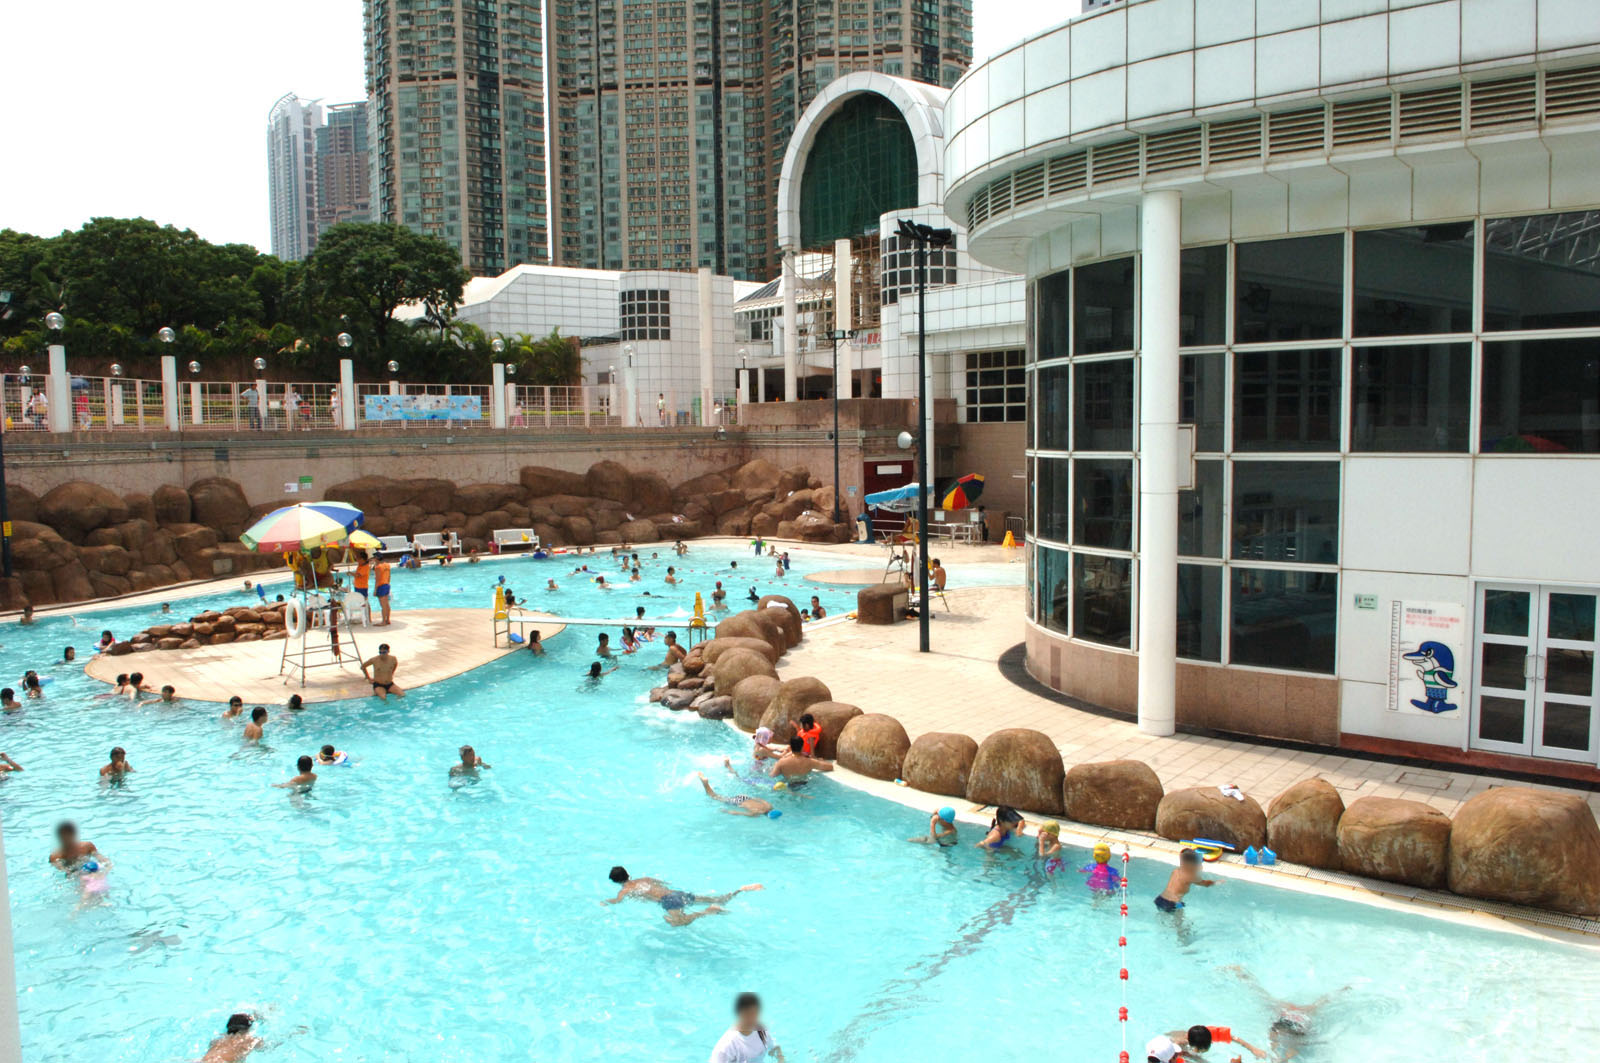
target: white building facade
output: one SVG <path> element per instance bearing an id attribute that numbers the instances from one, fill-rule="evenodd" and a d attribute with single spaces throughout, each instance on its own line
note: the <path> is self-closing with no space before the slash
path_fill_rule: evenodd
<path id="1" fill-rule="evenodd" d="M 977 67 L 954 88 L 945 107 L 945 209 L 966 228 L 966 250 L 977 262 L 1026 275 L 1030 587 L 1026 640 L 1029 671 L 1053 688 L 1137 715 L 1144 730 L 1167 734 L 1178 724 L 1593 777 L 1600 760 L 1595 661 L 1600 564 L 1592 545 L 1600 511 L 1600 11 L 1591 0 L 1126 0 L 1020 43 Z"/>
<path id="2" fill-rule="evenodd" d="M 317 209 L 316 131 L 323 125 L 323 111 L 320 102 L 301 99 L 291 93 L 279 99 L 269 113 L 267 134 L 268 144 L 270 235 L 272 253 L 281 259 L 298 260 L 307 257 L 315 247 L 318 234 Z"/>

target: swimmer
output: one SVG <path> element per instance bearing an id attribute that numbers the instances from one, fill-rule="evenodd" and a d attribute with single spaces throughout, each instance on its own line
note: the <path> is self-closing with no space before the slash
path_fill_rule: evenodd
<path id="1" fill-rule="evenodd" d="M 251 720 L 245 727 L 243 733 L 243 741 L 248 742 L 258 742 L 263 737 L 264 725 L 268 718 L 268 712 L 263 706 L 252 709 Z"/>
<path id="2" fill-rule="evenodd" d="M 681 582 L 675 573 L 675 567 L 669 566 L 665 578 L 665 582 L 670 585 L 675 585 Z"/>
<path id="3" fill-rule="evenodd" d="M 811 615 L 813 620 L 819 620 L 826 617 L 827 613 L 816 595 L 811 597 Z"/>
<path id="4" fill-rule="evenodd" d="M 0 688 L 0 711 L 9 712 L 17 712 L 22 710 L 22 704 L 16 698 L 14 689 L 9 687 Z"/>
<path id="5" fill-rule="evenodd" d="M 124 775 L 135 771 L 128 762 L 124 748 L 119 746 L 113 748 L 110 752 L 109 763 L 99 770 L 99 775 L 102 780 L 119 781 Z"/>
<path id="6" fill-rule="evenodd" d="M 153 704 L 176 704 L 179 700 L 176 695 L 175 689 L 171 684 L 162 686 L 158 697 L 145 700 L 139 703 L 142 705 Z"/>
<path id="7" fill-rule="evenodd" d="M 730 893 L 718 895 L 699 895 L 671 889 L 658 878 L 631 878 L 623 866 L 614 866 L 609 873 L 609 880 L 620 887 L 616 896 L 601 903 L 616 904 L 629 899 L 656 902 L 663 908 L 665 921 L 671 926 L 684 926 L 706 915 L 724 913 L 722 906 L 739 894 L 764 889 L 760 883 L 743 886 Z M 695 905 L 709 905 L 703 912 L 690 912 L 685 909 Z"/>
<path id="8" fill-rule="evenodd" d="M 764 816 L 773 810 L 773 805 L 761 799 L 741 794 L 723 795 L 714 790 L 703 772 L 697 774 L 708 797 L 727 806 L 723 811 L 728 814 L 733 814 L 751 817 Z"/>
<path id="9" fill-rule="evenodd" d="M 750 601 L 759 603 L 760 596 L 754 584 L 750 588 L 746 598 Z"/>
<path id="10" fill-rule="evenodd" d="M 528 634 L 528 649 L 534 655 L 541 656 L 545 655 L 545 650 L 542 643 L 540 631 L 536 630 L 531 630 Z"/>
<path id="11" fill-rule="evenodd" d="M 1155 906 L 1163 912 L 1170 913 L 1176 912 L 1184 907 L 1184 898 L 1192 886 L 1211 887 L 1217 880 L 1202 877 L 1203 860 L 1195 849 L 1185 848 L 1180 851 L 1178 866 L 1171 872 L 1167 885 L 1154 900 Z"/>
<path id="12" fill-rule="evenodd" d="M 0 774 L 16 772 L 20 772 L 24 770 L 22 766 L 11 757 L 8 753 L 0 752 Z"/>
<path id="13" fill-rule="evenodd" d="M 992 851 L 1006 849 L 1012 838 L 1022 835 L 1026 826 L 1025 821 L 1017 811 L 1009 806 L 999 805 L 991 822 L 991 826 L 983 839 L 976 843 L 976 847 Z"/>
<path id="14" fill-rule="evenodd" d="M 475 777 L 480 770 L 490 770 L 492 766 L 481 758 L 470 745 L 463 745 L 458 751 L 459 759 L 458 763 L 450 767 L 449 774 L 453 776 L 470 776 Z"/>
<path id="15" fill-rule="evenodd" d="M 632 654 L 637 652 L 640 647 L 640 643 L 632 627 L 624 627 L 622 630 L 622 643 L 625 654 Z"/>
<path id="16" fill-rule="evenodd" d="M 1039 826 L 1036 839 L 1036 849 L 1035 858 L 1042 863 L 1042 870 L 1049 875 L 1063 869 L 1064 863 L 1061 857 L 1061 846 L 1059 836 L 1060 826 L 1055 820 L 1047 820 Z"/>
<path id="17" fill-rule="evenodd" d="M 662 662 L 654 669 L 668 668 L 681 663 L 687 655 L 683 648 L 678 644 L 675 632 L 668 631 L 664 638 L 666 653 Z"/>
<path id="18" fill-rule="evenodd" d="M 609 637 L 608 633 L 602 632 L 598 636 L 598 641 L 595 653 L 597 657 L 610 658 L 614 656 L 610 648 Z"/>
<path id="19" fill-rule="evenodd" d="M 1235 965 L 1224 969 L 1236 976 L 1258 995 L 1273 1012 L 1274 1018 L 1269 1030 L 1269 1043 L 1273 1058 L 1279 1063 L 1285 1063 L 1300 1056 L 1302 1050 L 1315 1035 L 1314 1022 L 1316 1014 L 1334 998 L 1351 987 L 1345 986 L 1324 995 L 1309 1004 L 1296 1004 L 1278 999 L 1266 992 L 1252 973 L 1240 966 Z"/>
<path id="20" fill-rule="evenodd" d="M 229 697 L 228 706 L 221 715 L 221 719 L 233 719 L 243 714 L 243 705 L 242 698 L 237 695 Z"/>
<path id="21" fill-rule="evenodd" d="M 1166 1035 L 1181 1049 L 1202 1055 L 1215 1045 L 1236 1044 L 1251 1052 L 1256 1059 L 1265 1059 L 1267 1054 L 1257 1047 L 1233 1034 L 1230 1027 L 1201 1025 L 1197 1024 L 1184 1031 L 1174 1031 Z M 1230 1057 L 1230 1063 L 1241 1063 L 1241 1057 L 1234 1055 Z"/>
<path id="22" fill-rule="evenodd" d="M 317 776 L 313 770 L 314 764 L 313 757 L 306 755 L 301 755 L 295 763 L 299 773 L 282 783 L 274 784 L 275 788 L 291 788 L 307 790 L 316 782 Z"/>
<path id="23" fill-rule="evenodd" d="M 43 699 L 42 684 L 36 672 L 28 669 L 24 674 L 22 681 L 25 696 L 32 699 Z"/>
<path id="24" fill-rule="evenodd" d="M 711 596 L 714 609 L 727 609 L 726 600 L 726 592 L 722 583 L 719 579 L 715 584 L 715 588 Z"/>
<path id="25" fill-rule="evenodd" d="M 316 757 L 316 765 L 325 766 L 341 765 L 349 763 L 348 755 L 330 744 L 326 744 L 321 747 Z"/>
<path id="26" fill-rule="evenodd" d="M 1122 886 L 1122 875 L 1118 870 L 1110 865 L 1111 850 L 1108 844 L 1101 842 L 1093 847 L 1093 863 L 1079 868 L 1080 873 L 1084 873 L 1088 876 L 1085 883 L 1087 887 L 1098 895 L 1104 895 L 1116 892 Z"/>
<path id="27" fill-rule="evenodd" d="M 955 810 L 947 806 L 940 809 L 930 816 L 928 833 L 923 836 L 908 838 L 909 842 L 923 844 L 935 844 L 941 847 L 949 847 L 958 844 L 958 835 L 955 823 Z"/>
<path id="28" fill-rule="evenodd" d="M 785 568 L 781 559 L 777 559 L 775 567 L 775 579 L 783 579 L 785 575 Z"/>
<path id="29" fill-rule="evenodd" d="M 642 580 L 641 570 L 637 567 L 631 568 L 630 582 L 641 582 Z"/>
<path id="30" fill-rule="evenodd" d="M 140 693 L 149 692 L 151 688 L 145 683 L 143 674 L 139 672 L 132 672 L 129 677 L 128 686 L 125 694 L 131 700 L 136 700 Z"/>
<path id="31" fill-rule="evenodd" d="M 70 821 L 63 821 L 56 828 L 58 847 L 49 857 L 49 864 L 68 874 L 96 870 L 102 861 L 100 852 L 92 842 L 80 839 L 76 825 Z"/>
<path id="32" fill-rule="evenodd" d="M 783 754 L 770 748 L 774 737 L 772 730 L 764 726 L 757 728 L 752 737 L 753 745 L 753 756 L 755 760 L 777 760 Z"/>
<path id="33" fill-rule="evenodd" d="M 116 639 L 111 630 L 103 630 L 97 644 L 97 649 L 99 653 L 105 653 L 115 644 Z"/>
<path id="34" fill-rule="evenodd" d="M 71 646 L 66 646 L 63 651 L 63 656 L 59 664 L 69 664 L 75 662 L 75 648 Z"/>
<path id="35" fill-rule="evenodd" d="M 594 580 L 595 584 L 601 589 L 608 590 L 608 591 L 614 589 L 612 585 L 607 583 L 603 575 L 597 575 Z"/>
<path id="36" fill-rule="evenodd" d="M 162 605 L 161 612 L 164 614 L 170 614 L 171 610 L 170 603 L 163 603 Z M 280 598 L 281 601 L 281 595 Z"/>
<path id="37" fill-rule="evenodd" d="M 770 776 L 788 781 L 791 786 L 802 785 L 807 776 L 812 772 L 832 772 L 835 766 L 830 762 L 804 754 L 804 741 L 799 736 L 789 739 L 788 752 L 780 756 L 769 772 Z"/>
<path id="38" fill-rule="evenodd" d="M 119 673 L 116 677 L 113 689 L 110 694 L 104 695 L 100 695 L 100 697 L 110 697 L 124 694 L 128 685 L 129 677 L 127 673 Z"/>
<path id="39" fill-rule="evenodd" d="M 807 712 L 802 714 L 798 721 L 791 721 L 791 726 L 795 732 L 795 736 L 801 740 L 803 745 L 802 753 L 809 757 L 814 757 L 822 734 L 822 728 L 811 713 Z"/>
<path id="40" fill-rule="evenodd" d="M 399 663 L 397 658 L 390 654 L 390 647 L 387 643 L 378 645 L 378 655 L 361 664 L 363 675 L 370 681 L 373 696 L 385 701 L 390 694 L 402 698 L 406 692 L 393 680 Z"/>
<path id="41" fill-rule="evenodd" d="M 755 993 L 743 992 L 736 996 L 734 1003 L 735 1023 L 721 1035 L 711 1053 L 708 1063 L 758 1063 L 767 1059 L 769 1054 L 779 1063 L 785 1063 L 785 1058 L 780 1045 L 761 1021 L 761 1001 Z"/>
<path id="42" fill-rule="evenodd" d="M 677 556 L 685 556 L 690 550 L 683 541 L 680 539 L 675 541 L 674 551 Z"/>
<path id="43" fill-rule="evenodd" d="M 254 1018 L 251 1014 L 237 1013 L 230 1016 L 226 1022 L 224 1035 L 213 1039 L 198 1063 L 239 1063 L 253 1051 L 263 1045 L 263 1039 L 251 1032 Z"/>
<path id="44" fill-rule="evenodd" d="M 559 587 L 554 579 L 551 578 L 547 580 L 547 586 L 546 588 L 547 592 L 559 591 Z"/>
<path id="45" fill-rule="evenodd" d="M 584 677 L 592 681 L 597 680 L 603 676 L 617 671 L 620 666 L 615 664 L 609 669 L 602 669 L 602 665 L 600 661 L 593 661 Z"/>
<path id="46" fill-rule="evenodd" d="M 21 615 L 18 622 L 23 625 L 31 625 L 35 623 L 34 614 L 34 607 L 30 604 L 23 607 Z"/>

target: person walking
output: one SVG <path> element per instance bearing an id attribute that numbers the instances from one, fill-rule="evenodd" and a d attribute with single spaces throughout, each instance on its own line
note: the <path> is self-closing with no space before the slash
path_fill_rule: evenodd
<path id="1" fill-rule="evenodd" d="M 735 1022 L 723 1035 L 710 1054 L 709 1063 L 760 1063 L 770 1056 L 779 1063 L 784 1063 L 784 1055 L 776 1040 L 763 1024 L 761 1018 L 761 1001 L 755 993 L 744 992 L 737 995 L 734 1004 Z"/>
<path id="2" fill-rule="evenodd" d="M 248 424 L 251 430 L 261 430 L 262 424 L 260 405 L 260 393 L 253 382 L 247 382 L 246 386 L 240 393 L 240 400 L 244 407 Z"/>

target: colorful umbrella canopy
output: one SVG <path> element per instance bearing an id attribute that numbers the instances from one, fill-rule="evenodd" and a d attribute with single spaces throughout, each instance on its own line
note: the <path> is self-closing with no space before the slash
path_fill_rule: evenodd
<path id="1" fill-rule="evenodd" d="M 348 540 L 348 545 L 354 548 L 366 550 L 380 549 L 382 544 L 378 538 L 363 530 L 357 530 L 350 533 Z"/>
<path id="2" fill-rule="evenodd" d="M 974 504 L 983 492 L 985 477 L 980 474 L 969 474 L 959 478 L 946 488 L 940 499 L 940 508 L 948 510 L 957 510 L 967 508 Z"/>
<path id="3" fill-rule="evenodd" d="M 285 552 L 345 542 L 350 532 L 361 524 L 363 516 L 360 510 L 341 502 L 320 502 L 291 505 L 269 513 L 241 535 L 240 539 L 248 548 L 260 552 Z"/>
<path id="4" fill-rule="evenodd" d="M 919 484 L 909 483 L 901 487 L 868 494 L 864 496 L 865 503 L 869 506 L 897 512 L 908 512 L 916 507 L 916 503 L 919 492 Z"/>

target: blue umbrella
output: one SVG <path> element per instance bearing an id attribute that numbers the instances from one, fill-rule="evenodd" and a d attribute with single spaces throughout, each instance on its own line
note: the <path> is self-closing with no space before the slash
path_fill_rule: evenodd
<path id="1" fill-rule="evenodd" d="M 864 498 L 865 503 L 870 506 L 895 511 L 909 511 L 915 507 L 919 493 L 919 484 L 911 483 L 898 488 L 867 494 Z"/>

